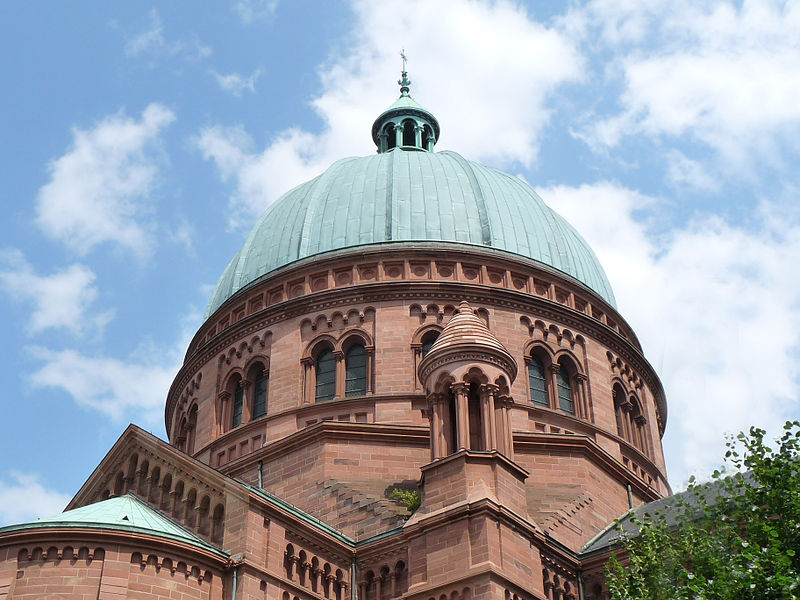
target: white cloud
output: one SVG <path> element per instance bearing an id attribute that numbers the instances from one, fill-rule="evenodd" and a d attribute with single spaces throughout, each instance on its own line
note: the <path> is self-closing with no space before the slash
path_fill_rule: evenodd
<path id="1" fill-rule="evenodd" d="M 78 404 L 98 411 L 117 421 L 135 420 L 157 428 L 163 421 L 164 402 L 172 380 L 182 364 L 185 350 L 200 321 L 200 313 L 193 310 L 184 320 L 184 326 L 176 343 L 167 348 L 151 343 L 144 343 L 125 359 L 88 355 L 74 349 L 54 350 L 40 346 L 28 347 L 31 358 L 42 365 L 29 376 L 32 387 L 62 389 Z"/>
<path id="2" fill-rule="evenodd" d="M 239 16 L 242 23 L 248 25 L 256 21 L 268 19 L 274 15 L 278 5 L 278 0 L 240 0 L 234 4 L 233 9 Z"/>
<path id="3" fill-rule="evenodd" d="M 148 255 L 154 242 L 146 218 L 148 200 L 159 173 L 159 156 L 153 150 L 163 129 L 175 119 L 174 114 L 162 105 L 150 104 L 143 112 L 139 121 L 119 113 L 107 117 L 91 130 L 74 129 L 72 147 L 49 166 L 51 180 L 39 190 L 36 202 L 36 221 L 43 232 L 81 254 L 85 254 L 98 244 L 109 242 L 132 251 L 141 257 Z"/>
<path id="4" fill-rule="evenodd" d="M 49 275 L 37 275 L 19 250 L 10 250 L 0 253 L 0 285 L 13 299 L 32 304 L 31 317 L 27 327 L 29 334 L 38 334 L 48 329 L 65 329 L 75 335 L 83 335 L 90 331 L 102 332 L 105 326 L 113 317 L 113 311 L 96 313 L 91 307 L 99 294 L 94 284 L 95 275 L 92 270 L 82 264 L 75 264 Z"/>
<path id="5" fill-rule="evenodd" d="M 254 149 L 251 141 L 241 128 L 210 127 L 201 132 L 196 142 L 206 158 L 214 159 L 223 177 L 235 179 L 238 188 L 232 199 L 234 224 L 245 214 L 257 214 L 284 191 L 319 173 L 340 157 L 374 153 L 370 132 L 372 122 L 400 93 L 395 85 L 401 64 L 398 52 L 403 47 L 408 49 L 412 96 L 440 119 L 442 134 L 438 148 L 455 148 L 469 158 L 498 164 L 521 163 L 529 166 L 536 160 L 542 131 L 552 115 L 548 102 L 560 85 L 580 79 L 584 63 L 570 36 L 534 21 L 521 6 L 504 1 L 488 3 L 456 0 L 434 3 L 417 0 L 404 2 L 355 2 L 352 29 L 342 35 L 352 43 L 321 68 L 322 91 L 311 103 L 325 125 L 319 135 L 292 128 L 281 133 L 262 153 Z"/>
<path id="6" fill-rule="evenodd" d="M 697 216 L 687 226 L 656 235 L 645 217 L 655 219 L 658 201 L 612 183 L 600 183 L 576 188 L 560 186 L 540 190 L 543 199 L 584 234 L 609 275 L 622 314 L 632 325 L 664 384 L 670 414 L 664 441 L 672 483 L 680 486 L 692 472 L 705 476 L 722 461 L 724 432 L 735 433 L 755 424 L 766 427 L 775 434 L 783 420 L 797 415 L 800 392 L 800 287 L 792 283 L 800 280 L 800 216 L 786 213 L 780 206 L 764 205 L 752 217 L 752 226 L 745 228 L 712 216 Z"/>
<path id="7" fill-rule="evenodd" d="M 671 185 L 676 188 L 687 188 L 702 191 L 714 191 L 720 188 L 720 182 L 708 170 L 700 161 L 691 159 L 678 150 L 673 150 L 667 153 L 667 178 Z"/>
<path id="8" fill-rule="evenodd" d="M 796 100 L 800 93 L 800 3 L 773 2 L 769 0 L 745 2 L 740 6 L 724 0 L 698 2 L 625 2 L 618 0 L 599 0 L 577 10 L 583 20 L 598 27 L 602 38 L 613 50 L 612 71 L 621 75 L 623 85 L 620 113 L 591 123 L 585 136 L 598 145 L 615 146 L 627 135 L 683 137 L 700 142 L 715 150 L 721 163 L 747 176 L 752 162 L 768 164 L 780 159 L 786 146 L 797 150 L 800 130 L 800 104 Z"/>
<path id="9" fill-rule="evenodd" d="M 195 39 L 191 41 L 170 41 L 165 38 L 163 23 L 157 9 L 151 9 L 148 14 L 149 23 L 147 28 L 127 40 L 125 47 L 126 56 L 134 57 L 145 55 L 155 57 L 163 55 L 172 56 L 179 55 L 189 60 L 199 60 L 212 55 L 212 49 Z"/>
<path id="10" fill-rule="evenodd" d="M 252 74 L 246 77 L 238 73 L 232 73 L 224 75 L 212 70 L 212 72 L 218 84 L 222 90 L 230 93 L 236 97 L 241 97 L 244 91 L 248 91 L 255 94 L 255 84 L 262 72 L 260 68 L 255 70 Z"/>
<path id="11" fill-rule="evenodd" d="M 45 517 L 49 517 L 61 513 L 72 497 L 48 488 L 41 483 L 37 475 L 11 471 L 4 480 L 0 480 L 0 525 L 23 523 Z"/>

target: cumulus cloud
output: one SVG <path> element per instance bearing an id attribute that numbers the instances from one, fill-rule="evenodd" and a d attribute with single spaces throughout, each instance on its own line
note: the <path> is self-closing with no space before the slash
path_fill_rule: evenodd
<path id="1" fill-rule="evenodd" d="M 278 5 L 278 0 L 240 0 L 234 4 L 233 9 L 238 15 L 241 21 L 245 25 L 249 25 L 257 21 L 269 19 L 274 15 Z"/>
<path id="2" fill-rule="evenodd" d="M 255 94 L 255 84 L 262 72 L 260 68 L 255 70 L 250 76 L 244 76 L 238 73 L 220 74 L 215 71 L 211 71 L 222 90 L 230 93 L 236 97 L 241 97 L 245 90 Z"/>
<path id="3" fill-rule="evenodd" d="M 128 117 L 121 112 L 107 117 L 90 130 L 73 129 L 73 144 L 65 154 L 49 164 L 50 181 L 40 189 L 36 201 L 36 221 L 42 232 L 84 255 L 97 245 L 106 242 L 118 245 L 144 258 L 151 251 L 154 241 L 146 218 L 150 193 L 156 184 L 161 159 L 156 150 L 162 130 L 175 119 L 173 112 L 159 104 L 150 104 L 143 112 L 140 119 Z"/>
<path id="4" fill-rule="evenodd" d="M 0 480 L 0 525 L 21 523 L 55 515 L 61 513 L 72 497 L 46 487 L 40 480 L 39 475 L 12 471 Z"/>
<path id="5" fill-rule="evenodd" d="M 167 348 L 153 343 L 143 343 L 129 356 L 125 358 L 91 355 L 74 349 L 56 350 L 40 346 L 29 347 L 28 352 L 42 366 L 31 374 L 29 380 L 33 387 L 59 389 L 67 393 L 77 404 L 98 411 L 119 422 L 134 420 L 157 428 L 163 421 L 164 402 L 172 380 L 182 364 L 183 354 L 200 321 L 200 313 L 193 310 L 184 320 L 184 326 L 177 342 Z"/>
<path id="6" fill-rule="evenodd" d="M 126 56 L 135 57 L 146 55 L 154 58 L 162 55 L 171 56 L 179 55 L 189 60 L 200 60 L 212 54 L 212 49 L 208 46 L 202 44 L 196 39 L 191 41 L 167 40 L 164 35 L 164 27 L 160 15 L 156 9 L 151 9 L 148 14 L 149 24 L 145 29 L 128 39 L 125 45 Z"/>
<path id="7" fill-rule="evenodd" d="M 699 2 L 664 2 L 659 0 L 631 3 L 618 0 L 597 0 L 575 11 L 588 32 L 594 26 L 601 31 L 601 37 L 612 49 L 612 72 L 621 74 L 623 89 L 619 102 L 621 109 L 617 114 L 594 121 L 587 126 L 586 139 L 599 146 L 616 146 L 626 136 L 639 134 L 658 137 L 685 138 L 702 143 L 716 152 L 720 161 L 739 171 L 753 162 L 768 164 L 780 159 L 785 147 L 798 148 L 797 139 L 800 132 L 800 103 L 796 102 L 800 87 L 800 39 L 796 34 L 800 26 L 800 4 L 766 1 L 737 4 L 722 0 Z"/>
<path id="8" fill-rule="evenodd" d="M 64 329 L 75 335 L 83 335 L 89 331 L 102 332 L 105 326 L 113 317 L 113 311 L 95 313 L 92 306 L 97 298 L 98 292 L 94 284 L 95 275 L 92 270 L 82 264 L 73 264 L 50 275 L 37 275 L 19 250 L 9 250 L 0 253 L 0 286 L 14 299 L 31 305 L 31 316 L 27 327 L 29 334 L 38 334 L 48 329 Z"/>
<path id="9" fill-rule="evenodd" d="M 577 227 L 595 250 L 613 285 L 620 310 L 640 337 L 647 357 L 654 364 L 663 381 L 670 412 L 664 443 L 672 482 L 680 486 L 692 472 L 705 476 L 722 460 L 724 433 L 736 433 L 756 423 L 776 433 L 783 420 L 796 416 L 800 391 L 800 287 L 791 284 L 800 278 L 800 216 L 779 205 L 762 205 L 750 218 L 750 226 L 736 225 L 712 215 L 698 215 L 685 226 L 658 233 L 659 201 L 613 183 L 604 182 L 576 187 L 558 186 L 540 190 L 545 201 Z"/>
<path id="10" fill-rule="evenodd" d="M 321 67 L 322 92 L 310 103 L 325 125 L 319 134 L 293 128 L 282 132 L 261 152 L 240 127 L 212 126 L 199 133 L 196 142 L 205 157 L 214 160 L 223 177 L 235 180 L 236 190 L 232 198 L 234 225 L 245 214 L 259 213 L 281 193 L 322 171 L 338 158 L 375 152 L 369 132 L 373 120 L 389 105 L 399 91 L 395 84 L 401 64 L 398 52 L 403 46 L 408 49 L 412 96 L 441 119 L 442 135 L 438 148 L 454 148 L 469 158 L 499 164 L 532 164 L 536 161 L 542 131 L 553 115 L 547 103 L 562 85 L 579 80 L 583 73 L 582 57 L 569 35 L 534 20 L 522 7 L 506 1 L 487 3 L 453 0 L 437 3 L 416 0 L 399 3 L 354 2 L 352 28 L 342 35 L 352 43 Z"/>

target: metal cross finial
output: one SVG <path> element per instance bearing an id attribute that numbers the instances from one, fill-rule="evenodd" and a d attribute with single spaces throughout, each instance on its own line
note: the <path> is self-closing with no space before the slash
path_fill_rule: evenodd
<path id="1" fill-rule="evenodd" d="M 403 48 L 400 53 L 401 58 L 403 62 L 403 68 L 401 73 L 402 77 L 398 82 L 402 95 L 408 95 L 409 89 L 411 82 L 407 76 L 406 66 L 407 58 L 404 52 Z"/>

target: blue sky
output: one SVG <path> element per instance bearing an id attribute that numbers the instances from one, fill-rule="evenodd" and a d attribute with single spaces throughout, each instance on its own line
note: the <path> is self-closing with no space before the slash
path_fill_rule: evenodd
<path id="1" fill-rule="evenodd" d="M 163 437 L 164 397 L 217 278 L 262 210 L 289 188 L 320 173 L 337 158 L 373 153 L 369 125 L 398 94 L 399 49 L 407 49 L 413 97 L 435 113 L 443 128 L 439 148 L 522 176 L 587 238 L 607 270 L 623 315 L 633 326 L 665 386 L 671 413 L 664 442 L 672 485 L 679 488 L 691 473 L 706 474 L 720 461 L 724 435 L 757 424 L 772 429 L 798 413 L 800 314 L 800 37 L 800 2 L 757 1 L 599 0 L 566 3 L 465 1 L 331 2 L 250 0 L 230 3 L 2 3 L 0 146 L 0 315 L 1 325 L 0 524 L 58 513 L 130 421 Z"/>

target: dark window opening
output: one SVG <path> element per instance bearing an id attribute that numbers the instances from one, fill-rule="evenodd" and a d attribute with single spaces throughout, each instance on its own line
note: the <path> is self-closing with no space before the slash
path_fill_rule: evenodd
<path id="1" fill-rule="evenodd" d="M 267 373 L 261 370 L 255 379 L 254 392 L 253 414 L 252 418 L 255 419 L 263 416 L 266 414 L 267 404 L 268 386 L 269 378 Z"/>
<path id="2" fill-rule="evenodd" d="M 346 376 L 346 396 L 358 396 L 365 395 L 367 390 L 367 354 L 364 346 L 360 344 L 355 344 L 349 348 L 345 356 Z"/>
<path id="3" fill-rule="evenodd" d="M 395 128 L 394 124 L 388 124 L 384 130 L 386 134 L 387 138 L 387 150 L 391 149 L 396 147 L 396 135 Z"/>
<path id="4" fill-rule="evenodd" d="M 544 366 L 541 360 L 535 356 L 531 356 L 528 369 L 529 371 L 529 383 L 532 403 L 536 405 L 547 407 L 549 406 L 547 391 L 547 387 L 546 376 Z"/>
<path id="5" fill-rule="evenodd" d="M 479 386 L 475 381 L 470 384 L 468 395 L 468 415 L 469 437 L 469 449 L 479 451 L 483 450 L 483 440 L 482 421 Z"/>
<path id="6" fill-rule="evenodd" d="M 237 385 L 234 395 L 232 422 L 232 428 L 238 427 L 242 423 L 242 419 L 244 400 L 244 389 L 241 385 Z"/>
<path id="7" fill-rule="evenodd" d="M 403 137 L 402 142 L 403 146 L 416 146 L 416 142 L 415 123 L 410 120 L 406 120 L 403 124 Z"/>
<path id="8" fill-rule="evenodd" d="M 316 364 L 316 402 L 321 402 L 333 399 L 335 395 L 336 381 L 336 360 L 332 349 L 326 349 L 319 354 Z"/>
<path id="9" fill-rule="evenodd" d="M 425 125 L 423 135 L 423 144 L 426 149 L 431 149 L 435 141 L 433 133 L 429 126 Z"/>
<path id="10" fill-rule="evenodd" d="M 557 374 L 557 383 L 559 406 L 560 409 L 571 414 L 574 414 L 574 405 L 571 381 L 570 380 L 570 376 L 564 364 L 561 364 Z"/>
<path id="11" fill-rule="evenodd" d="M 439 333 L 438 331 L 432 331 L 425 334 L 422 339 L 421 344 L 421 353 L 423 358 L 429 353 L 431 348 L 437 339 L 438 339 Z"/>
<path id="12" fill-rule="evenodd" d="M 447 454 L 451 454 L 457 451 L 459 443 L 458 444 L 457 429 L 456 405 L 454 394 L 450 390 L 448 400 L 448 420 L 447 433 L 449 433 L 449 439 L 447 439 Z"/>

